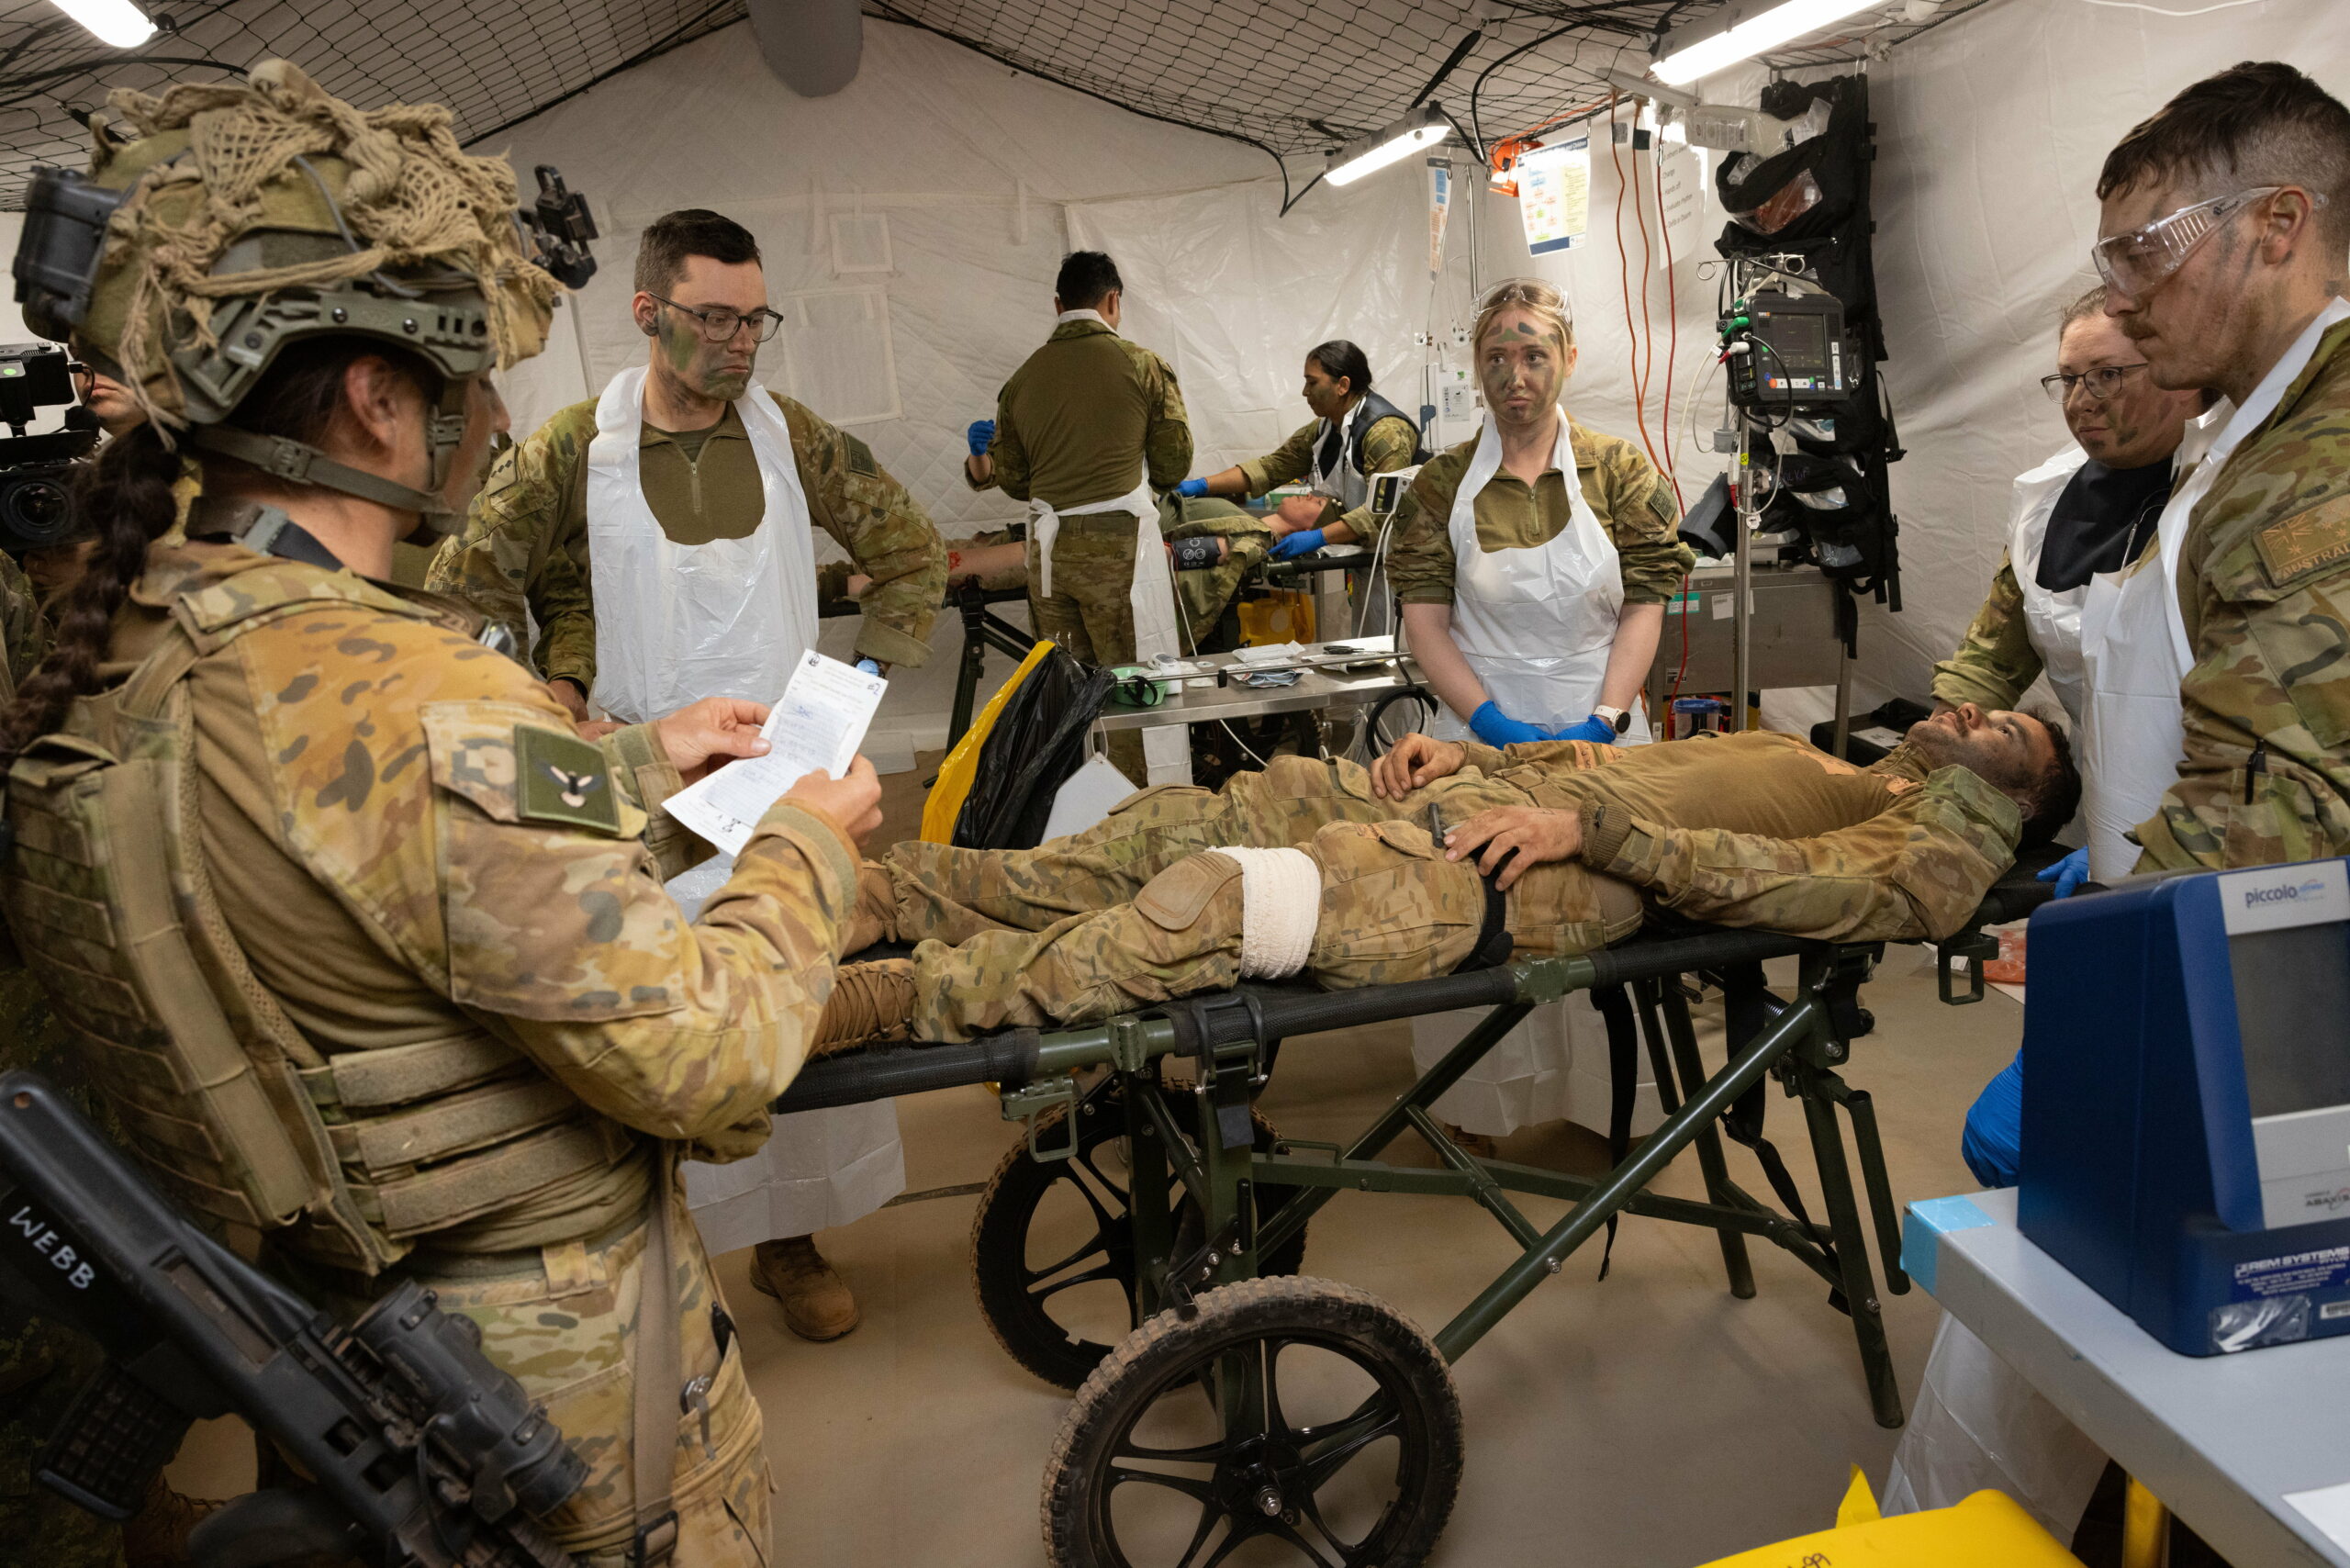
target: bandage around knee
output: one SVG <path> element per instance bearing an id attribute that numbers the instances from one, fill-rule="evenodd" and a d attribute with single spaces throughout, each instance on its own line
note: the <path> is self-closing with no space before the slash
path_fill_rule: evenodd
<path id="1" fill-rule="evenodd" d="M 1239 972 L 1242 979 L 1282 980 L 1301 972 L 1310 955 L 1320 910 L 1321 879 L 1319 864 L 1304 849 L 1291 848 L 1225 848 L 1214 851 L 1239 865 L 1242 873 L 1244 910 Z"/>

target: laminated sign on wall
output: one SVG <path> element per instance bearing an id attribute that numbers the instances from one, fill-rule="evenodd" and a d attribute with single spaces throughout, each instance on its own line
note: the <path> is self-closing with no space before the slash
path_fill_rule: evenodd
<path id="1" fill-rule="evenodd" d="M 773 305 L 783 319 L 779 333 L 785 392 L 840 427 L 901 418 L 886 290 L 878 286 L 784 294 Z"/>
<path id="2" fill-rule="evenodd" d="M 1537 255 L 1571 248 L 1586 233 L 1589 200 L 1590 156 L 1588 138 L 1582 138 L 1529 153 L 1516 167 L 1521 212 L 1528 251 Z"/>
<path id="3" fill-rule="evenodd" d="M 1443 270 L 1443 247 L 1450 203 L 1450 170 L 1448 162 L 1440 159 L 1430 159 L 1427 165 L 1430 184 L 1428 222 L 1429 228 L 1428 268 L 1431 277 L 1439 277 Z"/>

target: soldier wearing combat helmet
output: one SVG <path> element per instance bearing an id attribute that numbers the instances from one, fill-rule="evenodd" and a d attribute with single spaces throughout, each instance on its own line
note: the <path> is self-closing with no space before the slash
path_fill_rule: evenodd
<path id="1" fill-rule="evenodd" d="M 0 721 L 15 846 L 0 886 L 16 942 L 76 1032 L 107 1106 L 167 1193 L 265 1249 L 305 1294 L 350 1316 L 403 1275 L 481 1327 L 485 1350 L 539 1398 L 590 1469 L 588 1484 L 543 1524 L 584 1564 L 761 1564 L 768 1543 L 761 1428 L 707 1260 L 674 1199 L 677 1159 L 741 1157 L 767 1137 L 767 1105 L 795 1074 L 831 984 L 861 834 L 878 823 L 871 769 L 804 784 L 770 812 L 699 924 L 687 924 L 661 886 L 691 855 L 662 801 L 717 759 L 758 752 L 759 705 L 717 699 L 589 744 L 537 679 L 477 641 L 470 614 L 386 586 L 395 540 L 461 514 L 505 420 L 488 373 L 540 348 L 556 286 L 521 251 L 508 166 L 462 153 L 439 106 L 357 110 L 274 62 L 242 84 L 115 93 L 90 176 L 36 183 L 18 270 L 36 330 L 73 335 L 151 416 L 107 447 L 84 500 L 100 536 L 86 573 L 60 607 L 54 644 Z M 178 528 L 172 488 L 185 451 L 201 465 L 203 490 Z"/>

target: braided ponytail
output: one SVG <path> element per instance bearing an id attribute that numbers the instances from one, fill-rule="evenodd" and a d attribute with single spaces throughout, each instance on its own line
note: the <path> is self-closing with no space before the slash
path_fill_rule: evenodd
<path id="1" fill-rule="evenodd" d="M 149 546 L 171 529 L 177 514 L 173 487 L 181 472 L 181 458 L 166 447 L 151 424 L 142 424 L 110 442 L 75 486 L 74 506 L 96 523 L 96 541 L 81 575 L 62 601 L 49 654 L 19 687 L 16 700 L 0 717 L 0 766 L 9 762 L 37 737 L 57 727 L 73 699 L 96 689 L 115 617 L 145 566 Z"/>

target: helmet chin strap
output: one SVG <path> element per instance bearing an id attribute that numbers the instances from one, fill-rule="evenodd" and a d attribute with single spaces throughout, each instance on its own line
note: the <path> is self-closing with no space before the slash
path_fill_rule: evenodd
<path id="1" fill-rule="evenodd" d="M 453 532 L 457 516 L 442 495 L 453 460 L 464 436 L 466 381 L 453 378 L 445 384 L 436 407 L 426 415 L 431 490 L 415 488 L 330 458 L 318 448 L 287 437 L 260 434 L 228 425 L 199 425 L 189 435 L 195 446 L 242 463 L 284 482 L 327 488 L 400 510 L 416 512 L 435 532 Z"/>

